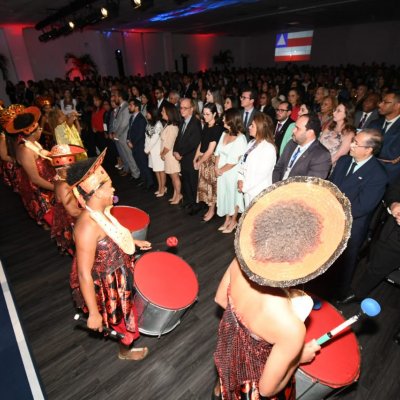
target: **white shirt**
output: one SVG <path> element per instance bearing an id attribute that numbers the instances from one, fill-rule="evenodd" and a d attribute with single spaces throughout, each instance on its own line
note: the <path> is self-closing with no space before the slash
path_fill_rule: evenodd
<path id="1" fill-rule="evenodd" d="M 315 139 L 310 142 L 302 146 L 298 145 L 295 149 L 290 158 L 288 166 L 282 179 L 283 180 L 287 179 L 291 171 L 296 163 L 301 157 L 304 153 L 312 144 L 316 139 Z M 292 158 L 297 152 L 297 156 L 291 164 Z M 300 151 L 298 152 L 298 148 Z M 290 164 L 290 168 L 289 166 Z"/>

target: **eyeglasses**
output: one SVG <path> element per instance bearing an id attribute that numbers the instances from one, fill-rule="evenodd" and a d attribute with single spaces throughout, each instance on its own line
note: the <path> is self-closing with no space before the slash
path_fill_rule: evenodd
<path id="1" fill-rule="evenodd" d="M 286 109 L 276 109 L 275 108 L 276 112 L 287 112 L 290 110 Z"/>
<path id="2" fill-rule="evenodd" d="M 241 100 L 245 99 L 249 99 L 250 101 L 251 97 L 241 96 L 240 97 Z"/>

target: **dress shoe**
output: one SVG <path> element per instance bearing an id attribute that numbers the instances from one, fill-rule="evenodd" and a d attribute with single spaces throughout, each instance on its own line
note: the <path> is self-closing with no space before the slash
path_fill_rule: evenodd
<path id="1" fill-rule="evenodd" d="M 335 302 L 339 305 L 345 305 L 361 301 L 356 297 L 356 295 L 352 293 L 353 294 L 348 295 L 348 296 L 338 300 Z"/>
<path id="2" fill-rule="evenodd" d="M 237 223 L 235 223 L 235 224 L 223 230 L 222 233 L 227 234 L 231 233 L 236 229 L 237 225 Z"/>
<path id="3" fill-rule="evenodd" d="M 192 216 L 195 215 L 201 211 L 202 209 L 201 205 L 195 204 L 190 208 L 190 209 L 188 214 Z"/>
<path id="4" fill-rule="evenodd" d="M 140 361 L 147 357 L 149 350 L 146 346 L 142 348 L 131 348 L 130 350 L 126 351 L 119 351 L 118 358 L 121 360 Z"/>
<path id="5" fill-rule="evenodd" d="M 400 345 L 400 330 L 394 335 L 393 340 L 396 344 Z"/>

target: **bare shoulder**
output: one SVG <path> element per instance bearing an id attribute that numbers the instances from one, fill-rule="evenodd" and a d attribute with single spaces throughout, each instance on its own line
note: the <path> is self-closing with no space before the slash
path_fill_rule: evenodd
<path id="1" fill-rule="evenodd" d="M 282 341 L 288 342 L 289 341 L 303 341 L 305 334 L 305 326 L 295 313 L 289 299 L 285 296 L 268 295 L 263 304 L 263 313 L 266 318 L 261 320 L 260 325 L 260 329 L 268 335 L 268 341 L 273 344 Z"/>
<path id="2" fill-rule="evenodd" d="M 96 222 L 92 219 L 87 211 L 83 211 L 79 217 L 74 227 L 74 233 L 77 240 L 82 240 L 86 241 L 94 238 L 97 241 L 101 233 L 101 229 Z"/>

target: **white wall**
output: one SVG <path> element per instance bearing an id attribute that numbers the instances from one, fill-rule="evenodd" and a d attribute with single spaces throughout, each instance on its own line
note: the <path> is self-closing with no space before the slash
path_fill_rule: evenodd
<path id="1" fill-rule="evenodd" d="M 274 56 L 275 32 L 253 37 L 238 37 L 209 35 L 188 35 L 165 33 L 115 32 L 83 31 L 45 43 L 38 41 L 39 32 L 31 28 L 21 29 L 20 39 L 6 33 L 11 30 L 15 33 L 19 30 L 4 26 L 0 31 L 0 53 L 5 55 L 10 61 L 10 77 L 14 82 L 23 78 L 30 70 L 35 80 L 47 78 L 64 77 L 67 67 L 63 58 L 68 51 L 78 56 L 89 53 L 98 66 L 100 74 L 117 76 L 118 72 L 115 54 L 116 49 L 122 50 L 126 75 L 149 74 L 175 69 L 175 60 L 178 60 L 179 69 L 182 70 L 181 54 L 189 54 L 188 65 L 190 73 L 212 67 L 212 57 L 222 50 L 232 50 L 236 67 L 261 67 L 274 66 Z M 356 64 L 378 62 L 385 62 L 389 64 L 399 63 L 400 43 L 397 36 L 400 31 L 400 21 L 354 25 L 315 29 L 311 65 L 337 65 L 343 63 L 352 63 Z M 14 47 L 17 42 L 26 44 L 24 52 Z M 23 72 L 20 67 L 21 64 L 27 67 Z M 20 60 L 24 53 L 26 60 Z"/>

